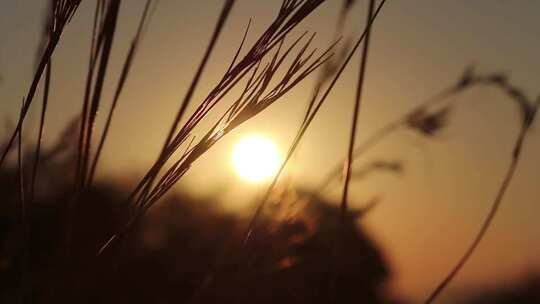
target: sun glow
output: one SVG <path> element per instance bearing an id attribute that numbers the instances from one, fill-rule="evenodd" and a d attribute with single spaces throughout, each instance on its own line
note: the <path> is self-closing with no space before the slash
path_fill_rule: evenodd
<path id="1" fill-rule="evenodd" d="M 237 174 L 242 178 L 251 182 L 260 182 L 274 175 L 278 170 L 281 159 L 280 154 L 274 142 L 269 138 L 259 135 L 251 135 L 243 138 L 234 145 L 232 156 L 232 161 Z"/>

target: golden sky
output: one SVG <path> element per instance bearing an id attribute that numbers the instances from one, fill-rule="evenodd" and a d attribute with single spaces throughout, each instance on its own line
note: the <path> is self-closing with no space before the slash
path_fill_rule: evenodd
<path id="1" fill-rule="evenodd" d="M 379 194 L 385 200 L 365 220 L 365 225 L 386 251 L 394 272 L 392 285 L 396 293 L 415 299 L 425 297 L 459 257 L 481 224 L 510 159 L 511 146 L 519 127 L 518 110 L 495 89 L 478 88 L 459 95 L 460 105 L 452 115 L 449 127 L 438 137 L 428 140 L 409 132 L 399 132 L 361 159 L 360 163 L 376 159 L 403 160 L 407 172 L 401 177 L 381 175 L 353 184 L 353 207 Z M 375 26 L 368 65 L 364 106 L 360 115 L 358 141 L 407 111 L 417 103 L 456 81 L 467 66 L 473 64 L 479 72 L 503 72 L 531 98 L 540 94 L 540 28 L 538 24 L 540 2 L 531 0 L 515 1 L 431 1 L 427 0 L 407 1 L 389 0 Z M 98 175 L 104 178 L 129 174 L 140 175 L 156 157 L 180 101 L 206 46 L 222 4 L 220 0 L 190 1 L 161 0 L 158 5 L 121 99 Z M 540 272 L 540 223 L 536 215 L 540 212 L 540 128 L 537 122 L 526 145 L 521 164 L 494 225 L 477 251 L 450 289 L 501 283 L 535 269 Z M 225 202 L 248 206 L 263 188 L 245 184 L 234 173 L 230 162 L 231 146 L 244 135 L 255 132 L 270 136 L 285 151 L 296 130 L 312 84 L 311 79 L 294 90 L 263 114 L 231 134 L 200 159 L 180 184 L 189 189 L 227 189 Z M 0 1 L 0 114 L 15 120 L 20 101 L 31 79 L 46 1 L 24 0 Z M 357 59 L 351 63 L 308 133 L 293 164 L 288 171 L 302 187 L 315 186 L 345 153 L 358 65 Z M 89 46 L 94 1 L 83 1 L 53 58 L 52 94 L 45 141 L 52 141 L 66 122 L 80 110 Z M 254 19 L 247 44 L 253 41 L 275 14 L 280 1 L 240 0 L 236 4 L 194 98 L 195 105 L 217 81 L 228 64 L 241 39 L 241 34 L 250 17 Z M 143 7 L 143 0 L 123 1 L 104 102 L 110 101 L 113 87 Z M 331 40 L 341 1 L 330 0 L 295 31 L 295 36 L 306 30 L 318 32 L 315 43 L 322 50 Z M 347 25 L 347 35 L 357 36 L 364 21 L 364 2 L 360 0 Z M 36 123 L 36 106 L 29 121 Z M 337 190 L 329 196 L 337 197 Z"/>

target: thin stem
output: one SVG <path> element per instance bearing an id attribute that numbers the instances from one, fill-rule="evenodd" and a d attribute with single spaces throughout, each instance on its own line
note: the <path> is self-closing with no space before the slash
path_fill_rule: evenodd
<path id="1" fill-rule="evenodd" d="M 83 100 L 83 104 L 81 112 L 81 121 L 79 133 L 78 144 L 76 168 L 76 179 L 82 179 L 81 175 L 84 149 L 86 138 L 86 128 L 88 117 L 88 110 L 90 102 L 91 87 L 93 80 L 97 55 L 97 47 L 98 27 L 101 26 L 101 16 L 103 5 L 103 0 L 97 0 L 94 12 L 94 19 L 93 24 L 89 58 L 88 69 L 85 86 L 85 90 Z M 81 183 L 76 183 L 77 188 Z"/>
<path id="2" fill-rule="evenodd" d="M 39 131 L 37 140 L 35 156 L 32 173 L 31 180 L 31 185 L 29 197 L 29 204 L 32 204 L 35 194 L 35 186 L 40 162 L 42 141 L 43 141 L 43 136 L 45 123 L 45 119 L 48 103 L 50 85 L 51 73 L 51 61 L 49 61 L 46 68 L 45 81 L 43 100 L 39 126 Z"/>
<path id="3" fill-rule="evenodd" d="M 530 128 L 532 120 L 523 125 L 514 145 L 512 157 L 511 161 L 493 202 L 489 211 L 480 229 L 472 242 L 457 263 L 448 274 L 440 283 L 431 294 L 424 303 L 427 304 L 433 303 L 435 300 L 464 266 L 479 245 L 492 223 L 498 211 L 502 201 L 513 178 L 522 153 L 522 148 L 527 134 Z M 540 103 L 540 97 L 535 106 L 532 118 L 533 120 Z"/>
<path id="4" fill-rule="evenodd" d="M 136 187 L 134 191 L 130 195 L 127 201 L 132 201 L 138 194 L 140 198 L 145 198 L 151 189 L 155 179 L 159 173 L 163 164 L 172 153 L 171 145 L 175 142 L 171 142 L 181 120 L 186 111 L 203 72 L 208 62 L 217 41 L 224 27 L 226 21 L 236 0 L 227 0 L 224 4 L 219 18 L 214 29 L 211 39 L 194 77 L 184 97 L 159 155 L 156 161 Z M 139 217 L 140 212 L 136 212 L 134 217 L 126 224 L 125 228 L 118 233 L 112 236 L 100 249 L 97 254 L 99 256 L 117 240 L 124 234 Z"/>
<path id="5" fill-rule="evenodd" d="M 358 48 L 365 37 L 367 33 L 367 28 L 366 28 L 353 47 L 342 64 L 324 93 L 304 124 L 300 128 L 288 151 L 288 152 L 278 171 L 274 177 L 270 185 L 269 185 L 249 223 L 244 239 L 244 246 L 248 242 L 251 236 L 254 225 L 260 217 L 268 199 L 280 176 L 288 162 L 291 158 L 305 133 L 328 96 Z M 379 13 L 386 2 L 386 0 L 382 0 L 375 11 L 372 18 L 370 19 L 369 26 L 375 21 Z"/>
<path id="6" fill-rule="evenodd" d="M 97 33 L 97 40 L 90 46 L 96 48 L 91 52 L 90 59 L 90 65 L 86 85 L 85 97 L 82 116 L 84 121 L 81 125 L 77 163 L 77 169 L 75 185 L 75 193 L 68 205 L 66 236 L 66 254 L 69 258 L 71 254 L 71 247 L 73 236 L 75 219 L 81 192 L 85 190 L 92 141 L 92 135 L 101 99 L 102 92 L 106 76 L 115 33 L 121 0 L 107 2 L 106 12 L 102 23 L 99 21 L 99 31 L 96 33 L 96 22 L 94 26 L 93 38 Z M 93 73 L 98 60 L 99 53 L 99 63 L 95 82 L 93 87 L 91 100 L 89 99 Z M 103 1 L 99 1 L 96 10 L 105 9 Z M 95 21 L 97 21 L 98 17 L 97 11 Z"/>
<path id="7" fill-rule="evenodd" d="M 28 279 L 28 261 L 30 254 L 30 246 L 31 222 L 27 218 L 35 196 L 35 189 L 38 171 L 40 162 L 41 150 L 45 121 L 45 116 L 47 109 L 51 75 L 51 61 L 49 61 L 46 68 L 45 83 L 42 108 L 40 119 L 40 124 L 31 178 L 30 188 L 28 201 L 26 202 L 24 198 L 24 174 L 22 160 L 22 134 L 23 130 L 22 125 L 19 134 L 19 141 L 18 146 L 19 153 L 18 157 L 19 161 L 20 183 L 20 194 L 22 210 L 23 242 L 24 249 L 23 258 L 23 284 L 25 284 Z"/>
<path id="8" fill-rule="evenodd" d="M 185 113 L 205 68 L 208 62 L 217 41 L 224 27 L 226 21 L 235 2 L 235 0 L 227 0 L 224 4 L 219 18 L 214 30 L 213 34 L 193 79 L 182 101 L 179 109 L 172 124 L 156 163 L 158 165 L 154 171 L 149 173 L 148 178 L 146 180 L 141 196 L 145 197 L 150 190 L 160 170 L 161 166 L 166 160 L 166 155 L 171 145 L 171 141 L 177 129 L 179 124 Z"/>
<path id="9" fill-rule="evenodd" d="M 227 0 L 224 4 L 219 18 L 214 30 L 213 34 L 204 54 L 203 58 L 189 87 L 177 113 L 168 134 L 162 150 L 165 150 L 169 144 L 182 118 L 185 113 L 197 86 L 201 76 L 207 64 L 211 54 L 220 35 L 231 10 L 235 0 Z"/>
<path id="10" fill-rule="evenodd" d="M 88 123 L 86 126 L 85 131 L 86 132 L 83 150 L 80 175 L 78 176 L 80 186 L 79 190 L 83 190 L 85 186 L 88 177 L 87 175 L 93 134 L 95 122 L 101 101 L 101 97 L 104 84 L 113 43 L 116 30 L 116 27 L 120 5 L 120 0 L 110 2 L 101 32 L 99 36 L 98 43 L 102 46 L 97 48 L 100 50 L 100 60 L 96 77 L 91 103 L 89 104 Z"/>
<path id="11" fill-rule="evenodd" d="M 389 135 L 399 129 L 402 125 L 401 120 L 396 122 L 391 123 L 382 128 L 367 138 L 361 145 L 354 149 L 353 154 L 353 159 L 369 150 Z M 317 192 L 320 193 L 324 191 L 331 183 L 335 179 L 341 175 L 343 167 L 346 161 L 346 160 L 336 165 L 333 170 L 328 173 L 323 180 L 316 189 Z"/>
<path id="12" fill-rule="evenodd" d="M 432 303 L 443 290 L 463 267 L 477 247 L 487 231 L 493 220 L 498 210 L 503 197 L 514 175 L 519 159 L 519 155 L 513 158 L 508 168 L 504 178 L 500 186 L 495 199 L 489 211 L 489 212 L 476 236 L 464 254 L 450 272 L 436 288 L 425 302 L 427 304 Z M 519 137 L 518 141 L 516 145 L 521 147 L 523 140 L 523 132 Z"/>
<path id="13" fill-rule="evenodd" d="M 47 64 L 49 61 L 59 41 L 60 37 L 60 33 L 55 32 L 51 36 L 49 43 L 43 54 L 33 79 L 30 87 L 26 96 L 27 96 L 20 115 L 18 121 L 16 128 L 12 134 L 5 148 L 0 157 L 0 168 L 5 160 L 18 134 L 19 134 L 31 104 L 37 88 L 39 82 Z"/>
<path id="14" fill-rule="evenodd" d="M 375 2 L 374 0 L 370 0 L 368 10 L 366 21 L 366 26 L 367 32 L 361 55 L 358 80 L 356 90 L 354 108 L 351 123 L 350 133 L 347 157 L 344 168 L 344 184 L 342 194 L 340 212 L 340 222 L 336 237 L 334 244 L 334 266 L 332 270 L 332 275 L 330 279 L 330 291 L 329 295 L 335 302 L 336 289 L 336 285 L 340 272 L 339 262 L 342 249 L 343 242 L 342 238 L 346 215 L 348 207 L 348 198 L 351 175 L 351 170 L 353 158 L 353 151 L 355 144 L 359 114 L 362 100 L 362 96 L 365 78 L 371 31 L 372 28 L 370 24 L 374 8 Z"/>
<path id="15" fill-rule="evenodd" d="M 423 108 L 436 104 L 452 96 L 466 88 L 469 88 L 470 86 L 459 88 L 455 85 L 452 85 L 440 91 L 436 94 L 419 104 L 396 119 L 390 122 L 378 130 L 370 136 L 363 142 L 359 146 L 354 149 L 352 155 L 354 159 L 362 155 L 375 146 L 388 136 L 397 131 L 407 123 L 407 117 Z M 339 162 L 325 177 L 321 183 L 317 188 L 318 193 L 324 191 L 334 179 L 340 176 L 347 160 L 346 159 Z"/>
<path id="16" fill-rule="evenodd" d="M 23 125 L 22 123 L 20 128 L 19 128 L 17 152 L 18 176 L 19 204 L 20 222 L 22 233 L 22 247 L 21 276 L 20 297 L 21 303 L 24 303 L 26 298 L 26 293 L 28 286 L 28 255 L 29 251 L 28 249 L 29 241 L 28 243 L 27 214 L 27 208 L 25 199 L 24 178 L 22 137 L 23 137 Z M 23 116 L 23 110 L 25 107 L 25 101 L 23 98 L 20 115 Z"/>
<path id="17" fill-rule="evenodd" d="M 111 125 L 114 112 L 117 106 L 120 95 L 123 89 L 131 68 L 133 60 L 137 51 L 139 43 L 141 39 L 142 31 L 145 27 L 145 21 L 150 17 L 147 17 L 152 0 L 147 0 L 142 16 L 140 20 L 137 32 L 132 42 L 125 61 L 122 70 L 113 99 L 111 107 L 108 114 L 104 129 L 101 136 L 91 167 L 88 180 L 88 187 L 91 186 L 94 178 L 98 162 L 107 137 Z"/>
<path id="18" fill-rule="evenodd" d="M 46 65 L 50 60 L 53 53 L 61 37 L 64 28 L 74 15 L 81 1 L 82 0 L 73 0 L 68 3 L 63 3 L 62 7 L 56 7 L 57 2 L 53 0 L 49 23 L 51 26 L 51 32 L 47 46 L 41 57 L 33 79 L 27 94 L 16 128 L 10 137 L 6 146 L 0 157 L 0 169 L 4 162 L 14 142 L 22 127 L 23 122 L 27 114 L 30 107 L 38 85 Z"/>
<path id="19" fill-rule="evenodd" d="M 370 0 L 369 4 L 367 22 L 366 29 L 367 27 L 367 32 L 362 52 L 356 94 L 350 133 L 347 158 L 344 172 L 345 177 L 341 203 L 341 212 L 343 217 L 347 210 L 348 204 L 348 195 L 351 176 L 351 168 L 353 160 L 353 152 L 357 130 L 358 120 L 362 98 L 361 100 L 365 77 L 365 73 L 367 62 L 367 58 L 369 47 L 371 28 L 369 24 L 374 8 L 374 0 Z"/>

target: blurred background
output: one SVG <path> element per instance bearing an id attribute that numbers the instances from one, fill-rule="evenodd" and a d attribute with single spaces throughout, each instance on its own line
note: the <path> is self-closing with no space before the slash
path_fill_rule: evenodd
<path id="1" fill-rule="evenodd" d="M 167 199 L 160 201 L 118 252 L 129 258 L 113 270 L 88 268 L 89 277 L 108 277 L 108 281 L 88 280 L 73 288 L 94 295 L 92 281 L 114 300 L 133 292 L 133 301 L 167 302 L 173 299 L 202 300 L 192 291 L 202 289 L 201 296 L 222 294 L 225 302 L 239 302 L 237 288 L 262 296 L 256 302 L 264 302 L 265 291 L 253 289 L 246 273 L 271 267 L 273 272 L 254 284 L 273 286 L 291 300 L 291 289 L 304 299 L 322 283 L 309 270 L 332 254 L 327 250 L 315 257 L 297 247 L 324 248 L 329 240 L 323 224 L 336 219 L 340 187 L 338 182 L 316 198 L 309 195 L 345 156 L 358 67 L 358 57 L 351 62 L 311 128 L 285 175 L 298 190 L 282 189 L 297 201 L 307 198 L 315 203 L 286 213 L 286 218 L 270 217 L 260 224 L 260 235 L 246 253 L 238 247 L 238 235 L 269 182 L 251 183 L 238 178 L 231 160 L 234 144 L 248 134 L 261 134 L 273 140 L 283 156 L 294 136 L 316 77 L 308 79 L 259 116 L 238 128 L 199 159 Z M 354 290 L 354 282 L 362 282 L 361 292 L 370 303 L 397 301 L 416 303 L 424 299 L 456 262 L 481 225 L 510 160 L 512 145 L 519 130 L 519 110 L 494 88 L 474 88 L 452 98 L 460 100 L 445 130 L 429 139 L 409 131 L 398 132 L 355 162 L 358 167 L 380 159 L 398 161 L 403 167 L 402 174 L 376 174 L 352 183 L 351 208 L 360 210 L 376 196 L 381 202 L 373 209 L 348 221 L 351 242 L 346 261 L 364 257 L 350 268 L 352 273 L 342 285 L 344 293 Z M 469 65 L 481 72 L 502 72 L 532 100 L 540 93 L 540 31 L 537 25 L 540 2 L 520 0 L 519 5 L 505 1 L 389 1 L 374 25 L 363 106 L 359 121 L 358 142 L 448 85 L 453 84 Z M 81 261 L 122 222 L 114 210 L 115 202 L 121 202 L 157 156 L 182 97 L 196 69 L 219 14 L 222 1 L 159 1 L 121 99 L 97 175 L 98 187 L 85 199 L 92 202 L 81 218 L 88 219 L 77 228 L 88 233 L 81 247 Z M 531 303 L 540 281 L 540 225 L 537 215 L 540 210 L 540 139 L 537 122 L 524 148 L 523 159 L 493 226 L 467 265 L 444 294 L 441 303 L 513 303 L 512 297 L 531 293 L 526 303 Z M 9 0 L 0 2 L 0 108 L 3 138 L 8 136 L 14 127 L 22 98 L 32 78 L 47 1 Z M 80 112 L 85 81 L 94 5 L 93 1 L 82 2 L 52 59 L 54 68 L 44 145 L 52 151 L 70 121 Z M 279 1 L 240 1 L 236 3 L 194 97 L 194 107 L 218 81 L 242 39 L 241 34 L 251 16 L 252 22 L 246 44 L 252 44 L 278 11 Z M 110 101 L 116 80 L 143 8 L 144 0 L 133 0 L 122 4 L 103 101 Z M 306 30 L 318 33 L 313 44 L 323 50 L 332 42 L 343 1 L 327 1 L 291 34 L 290 41 Z M 64 201 L 68 181 L 57 178 L 70 168 L 70 149 L 52 157 L 38 191 L 41 206 Z M 344 37 L 358 37 L 364 24 L 366 1 L 358 1 L 346 22 Z M 2 171 L 2 200 L 8 202 L 16 195 L 14 166 Z M 39 108 L 33 107 L 25 125 L 30 138 L 38 122 Z M 56 290 L 69 283 L 45 279 L 44 289 Z M 60 228 L 43 224 L 43 243 Z M 213 283 L 204 283 L 213 265 L 221 265 Z M 55 277 L 48 266 L 37 261 L 43 278 Z M 300 276 L 316 278 L 306 286 L 294 286 Z M 163 298 L 141 297 L 136 297 L 145 290 L 157 292 Z M 236 264 L 251 260 L 238 274 Z M 285 259 L 292 249 L 298 262 Z M 97 220 L 104 221 L 98 230 L 91 229 Z M 283 224 L 282 231 L 273 228 L 273 221 Z M 142 279 L 115 285 L 135 276 Z M 275 271 L 276 265 L 292 271 Z M 103 125 L 103 115 L 98 116 L 98 126 Z M 271 251 L 269 258 L 256 256 Z M 1 237 L 9 244 L 8 232 Z M 43 261 L 55 260 L 52 253 Z M 201 124 L 201 134 L 209 126 Z M 5 208 L 2 217 L 9 218 Z"/>

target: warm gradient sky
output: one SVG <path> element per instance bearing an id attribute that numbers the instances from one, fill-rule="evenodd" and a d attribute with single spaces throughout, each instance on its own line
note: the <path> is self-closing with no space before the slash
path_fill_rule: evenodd
<path id="1" fill-rule="evenodd" d="M 461 105 L 453 114 L 450 125 L 438 138 L 428 140 L 407 132 L 399 133 L 374 150 L 361 161 L 380 159 L 403 159 L 407 174 L 398 178 L 380 175 L 354 185 L 352 195 L 357 206 L 374 195 L 383 196 L 384 202 L 365 219 L 366 226 L 386 251 L 394 272 L 392 282 L 395 292 L 413 299 L 423 298 L 455 262 L 479 227 L 510 158 L 511 145 L 518 131 L 518 111 L 497 90 L 481 88 L 460 95 Z M 528 0 L 507 1 L 487 0 L 467 1 L 389 0 L 376 24 L 368 68 L 364 106 L 360 116 L 358 140 L 399 116 L 418 102 L 454 82 L 468 65 L 474 64 L 479 72 L 503 72 L 530 97 L 540 94 L 540 1 Z M 161 0 L 158 5 L 121 100 L 99 172 L 101 177 L 139 176 L 155 157 L 182 96 L 202 55 L 222 4 L 221 0 L 187 1 Z M 534 270 L 540 271 L 540 125 L 537 121 L 526 145 L 523 160 L 492 229 L 464 270 L 452 285 L 449 294 L 462 288 L 500 284 Z M 284 151 L 295 131 L 312 83 L 307 81 L 259 117 L 245 125 L 218 144 L 196 164 L 180 184 L 203 195 L 226 189 L 227 205 L 249 205 L 262 189 L 245 184 L 234 175 L 230 162 L 231 147 L 238 138 L 249 132 L 263 133 L 273 138 Z M 7 116 L 15 120 L 19 105 L 31 79 L 46 0 L 2 0 L 0 4 L 0 111 L 3 122 Z M 358 64 L 356 59 L 349 67 L 309 132 L 297 158 L 289 171 L 302 186 L 315 185 L 345 153 Z M 52 141 L 66 122 L 80 110 L 87 60 L 94 1 L 86 0 L 70 24 L 54 57 L 51 104 L 45 141 Z M 281 1 L 241 0 L 235 6 L 194 99 L 199 102 L 222 74 L 240 40 L 242 31 L 251 16 L 254 20 L 249 42 L 268 24 Z M 127 0 L 123 2 L 109 80 L 115 81 L 145 1 Z M 316 43 L 321 49 L 329 43 L 342 1 L 329 0 L 296 31 L 318 31 Z M 364 22 L 364 1 L 360 1 L 348 23 L 349 32 L 356 36 Z M 110 100 L 112 81 L 103 100 Z"/>

